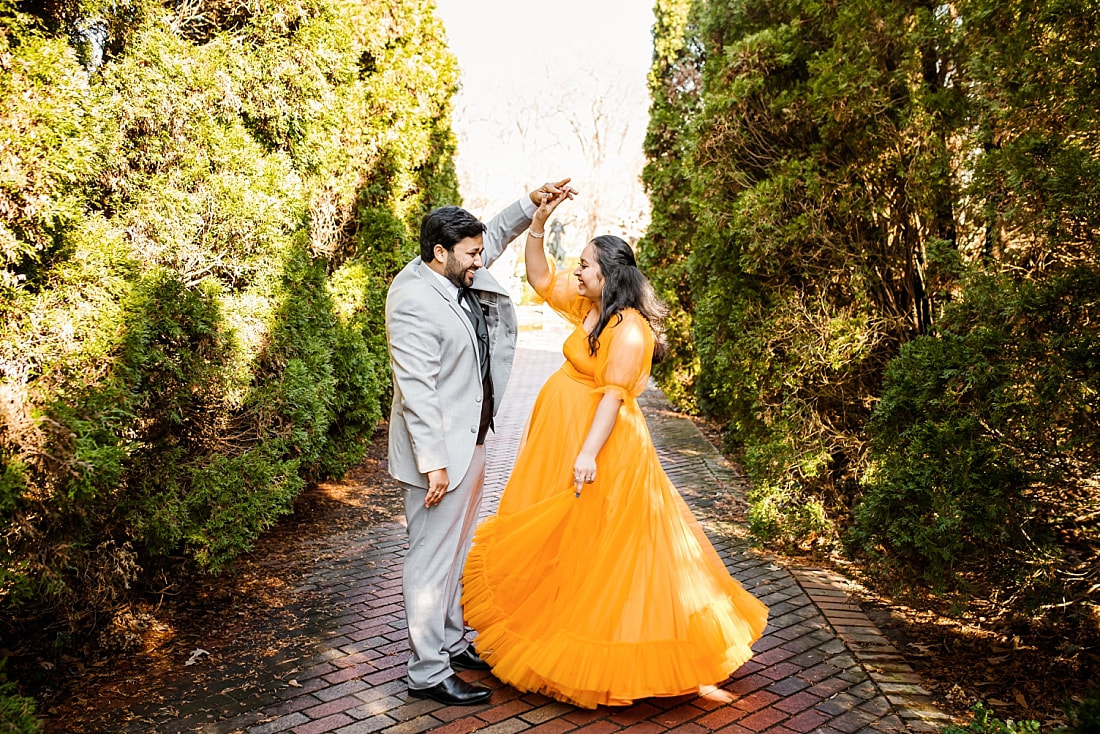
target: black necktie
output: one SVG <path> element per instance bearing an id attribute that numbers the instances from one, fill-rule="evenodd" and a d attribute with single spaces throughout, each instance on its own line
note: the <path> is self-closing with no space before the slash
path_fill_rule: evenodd
<path id="1" fill-rule="evenodd" d="M 468 313 L 473 313 L 475 309 L 480 309 L 480 304 L 478 298 L 471 288 L 461 288 L 459 291 L 459 300 Z"/>
<path id="2" fill-rule="evenodd" d="M 470 288 L 461 289 L 460 299 L 464 301 L 465 310 L 474 328 L 479 344 L 479 357 L 483 378 L 488 371 L 489 363 L 489 345 L 486 319 L 479 300 Z"/>
<path id="3" fill-rule="evenodd" d="M 464 309 L 474 328 L 479 346 L 478 351 L 483 390 L 482 418 L 477 443 L 481 445 L 488 430 L 494 426 L 492 417 L 495 398 L 492 381 L 487 321 L 479 299 L 471 288 L 462 288 L 458 297 L 464 304 Z"/>

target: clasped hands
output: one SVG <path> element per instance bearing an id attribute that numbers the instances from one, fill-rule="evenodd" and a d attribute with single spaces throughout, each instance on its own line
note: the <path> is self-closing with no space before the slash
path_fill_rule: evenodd
<path id="1" fill-rule="evenodd" d="M 568 199 L 572 200 L 578 192 L 568 185 L 572 178 L 566 178 L 556 182 L 547 182 L 534 191 L 530 192 L 530 199 L 538 208 L 533 218 L 533 224 L 544 225 L 549 217 L 559 204 Z"/>

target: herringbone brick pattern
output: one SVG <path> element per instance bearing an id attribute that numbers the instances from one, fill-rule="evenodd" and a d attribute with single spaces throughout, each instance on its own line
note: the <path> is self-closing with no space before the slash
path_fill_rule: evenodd
<path id="1" fill-rule="evenodd" d="M 137 717 L 115 731 L 176 733 L 187 731 L 260 734 L 337 732 L 341 734 L 443 732 L 587 732 L 744 732 L 845 734 L 939 730 L 949 719 L 933 707 L 920 681 L 851 597 L 842 578 L 811 568 L 787 568 L 768 555 L 750 549 L 742 526 L 724 520 L 717 506 L 738 492 L 738 476 L 688 420 L 672 412 L 658 391 L 650 389 L 641 400 L 665 469 L 700 519 L 732 574 L 771 608 L 766 635 L 755 645 L 756 656 L 719 686 L 696 695 L 642 701 L 625 708 L 580 709 L 503 686 L 488 673 L 461 673 L 495 688 L 490 703 L 474 707 L 448 707 L 407 697 L 404 679 L 407 644 L 401 594 L 401 561 L 406 545 L 404 527 L 396 522 L 325 538 L 315 570 L 297 589 L 304 601 L 292 610 L 300 625 L 284 634 L 295 641 L 274 655 L 243 661 L 200 689 L 184 684 L 150 697 L 153 701 L 127 713 Z M 545 378 L 560 365 L 563 330 L 525 332 L 495 434 L 488 443 L 487 492 L 483 513 L 492 513 L 505 482 L 533 399 Z"/>

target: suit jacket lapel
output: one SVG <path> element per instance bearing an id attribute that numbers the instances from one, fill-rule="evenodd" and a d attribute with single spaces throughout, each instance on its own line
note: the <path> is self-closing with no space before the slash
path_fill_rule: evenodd
<path id="1" fill-rule="evenodd" d="M 424 282 L 434 289 L 442 300 L 465 326 L 469 336 L 476 349 L 477 345 L 477 335 L 474 327 L 464 310 L 450 294 L 446 292 L 444 286 L 436 275 L 422 260 L 418 265 L 418 274 Z"/>

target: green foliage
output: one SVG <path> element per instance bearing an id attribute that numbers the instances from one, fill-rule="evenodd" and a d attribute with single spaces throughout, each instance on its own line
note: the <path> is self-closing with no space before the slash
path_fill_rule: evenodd
<path id="1" fill-rule="evenodd" d="M 826 509 L 816 498 L 808 495 L 804 488 L 793 482 L 783 486 L 774 486 L 758 481 L 748 492 L 750 507 L 748 518 L 750 531 L 758 538 L 774 543 L 793 544 L 830 535 L 832 530 Z"/>
<path id="2" fill-rule="evenodd" d="M 889 555 L 919 567 L 923 560 L 929 579 L 943 578 L 976 545 L 985 549 L 1003 543 L 1021 530 L 1020 521 L 1027 512 L 1021 495 L 1029 480 L 999 438 L 1012 399 L 1007 368 L 997 357 L 1007 341 L 1006 334 L 990 328 L 968 339 L 951 334 L 920 338 L 906 345 L 887 371 L 886 386 L 871 427 L 876 439 L 872 455 L 877 459 L 864 476 L 865 493 L 856 515 L 865 545 L 889 547 Z M 997 413 L 1001 419 L 994 425 L 984 424 L 977 416 Z"/>
<path id="3" fill-rule="evenodd" d="M 449 112 L 458 73 L 429 0 L 352 4 L 324 0 L 209 3 L 196 15 L 186 3 L 63 1 L 34 5 L 35 16 L 5 5 L 0 36 L 0 130 L 5 163 L 0 182 L 0 517 L 0 608 L 29 617 L 46 608 L 77 629 L 93 622 L 164 556 L 186 555 L 202 570 L 221 572 L 280 516 L 310 479 L 342 473 L 363 456 L 389 386 L 383 324 L 385 285 L 414 249 L 412 225 L 429 206 L 458 200 Z M 89 29 L 105 32 L 103 45 Z"/>
<path id="4" fill-rule="evenodd" d="M 282 447 L 268 443 L 236 456 L 215 455 L 204 465 L 191 467 L 188 478 L 190 484 L 182 506 L 183 516 L 170 526 L 180 530 L 188 548 L 200 564 L 214 572 L 220 571 L 239 554 L 250 549 L 255 538 L 274 523 L 278 516 L 290 512 L 293 499 L 301 490 L 304 484 L 298 472 L 299 459 L 280 460 Z"/>
<path id="5" fill-rule="evenodd" d="M 659 38 L 651 82 L 654 98 L 646 179 L 654 202 L 653 227 L 643 245 L 643 262 L 677 308 L 673 358 L 658 378 L 676 394 L 675 384 L 692 384 L 700 409 L 728 422 L 727 441 L 745 450 L 746 468 L 768 497 L 764 526 L 826 530 L 803 505 L 824 507 L 842 521 L 854 500 L 862 443 L 859 435 L 889 359 L 900 342 L 927 327 L 934 293 L 923 269 L 926 242 L 952 242 L 953 233 L 941 214 L 951 208 L 945 139 L 954 123 L 933 91 L 943 80 L 924 73 L 922 38 L 911 32 L 921 11 L 907 3 L 848 3 L 828 7 L 813 3 L 708 2 L 685 11 L 682 4 L 670 4 L 668 23 L 658 25 Z M 949 123 L 939 130 L 930 125 L 935 116 Z"/>
<path id="6" fill-rule="evenodd" d="M 1100 274 L 1081 267 L 1038 282 L 983 275 L 967 283 L 964 298 L 945 309 L 936 336 L 922 336 L 904 346 L 887 371 L 882 396 L 870 423 L 872 464 L 864 480 L 865 493 L 857 513 L 857 537 L 866 549 L 906 561 L 932 579 L 949 577 L 955 566 L 985 562 L 992 566 L 1005 549 L 1036 553 L 1061 532 L 1077 486 L 1088 480 L 1100 457 L 1100 432 L 1095 417 L 1096 395 L 1100 393 L 1100 334 L 1088 327 L 1100 317 Z M 1067 578 L 1062 593 L 1080 583 Z M 1065 495 L 1055 502 L 1046 487 Z"/>
<path id="7" fill-rule="evenodd" d="M 1100 213 L 1094 203 L 1100 198 L 1100 182 L 1096 177 L 1098 164 L 1100 92 L 1095 79 L 1100 57 L 1095 17 L 1096 4 L 1090 0 L 1046 0 L 1034 3 L 1014 3 L 1007 7 L 984 0 L 970 0 L 957 7 L 962 20 L 950 35 L 959 56 L 960 83 L 967 91 L 972 129 L 966 166 L 973 171 L 968 199 L 974 226 L 984 228 L 985 241 L 977 242 L 985 258 L 1030 272 L 1041 272 L 1060 263 L 1097 264 L 1100 252 L 1096 236 Z"/>
<path id="8" fill-rule="evenodd" d="M 0 512 L 8 513 L 15 507 L 26 490 L 26 480 L 25 475 L 26 467 L 23 463 L 5 456 L 3 460 L 3 471 L 0 475 Z"/>
<path id="9" fill-rule="evenodd" d="M 1061 0 L 1007 6 L 982 0 L 953 4 L 734 0 L 661 0 L 657 3 L 645 182 L 653 204 L 652 227 L 640 247 L 640 260 L 672 307 L 670 360 L 654 374 L 677 402 L 724 422 L 727 446 L 740 454 L 752 481 L 750 522 L 756 535 L 777 543 L 855 539 L 854 550 L 869 553 L 884 564 L 949 585 L 957 572 L 1029 593 L 1005 596 L 1032 608 L 1056 599 L 1086 600 L 1096 579 L 1086 560 L 1100 550 L 1094 477 L 1100 473 L 1096 444 L 1096 280 L 1100 263 L 1100 160 L 1097 33 L 1092 3 Z"/>
<path id="10" fill-rule="evenodd" d="M 992 711 L 979 702 L 970 709 L 974 712 L 973 720 L 962 726 L 951 725 L 942 730 L 942 734 L 1039 734 L 1042 730 L 1040 723 L 1033 720 L 1020 721 L 1004 720 L 995 717 Z M 1071 723 L 1066 727 L 1057 727 L 1052 730 L 1058 734 L 1095 734 L 1100 731 L 1100 692 L 1093 690 L 1085 696 L 1083 700 L 1065 707 Z"/>
<path id="11" fill-rule="evenodd" d="M 0 660 L 0 732 L 7 734 L 36 734 L 42 730 L 42 723 L 35 715 L 35 705 L 33 699 L 19 694 L 13 682 L 7 680 L 2 671 L 4 660 Z"/>
<path id="12" fill-rule="evenodd" d="M 1039 734 L 1041 730 L 1039 722 L 1031 720 L 1016 722 L 1012 720 L 1003 721 L 993 716 L 991 710 L 978 703 L 973 707 L 974 715 L 974 720 L 963 727 L 952 725 L 942 729 L 942 734 Z"/>
<path id="13" fill-rule="evenodd" d="M 694 223 L 690 210 L 690 180 L 684 157 L 687 146 L 684 123 L 698 102 L 699 68 L 702 59 L 694 58 L 686 42 L 692 21 L 690 0 L 658 0 L 655 6 L 654 61 L 648 78 L 652 100 L 645 149 L 648 161 L 643 173 L 643 181 L 652 205 L 652 217 L 646 233 L 638 245 L 639 266 L 648 274 L 655 289 L 670 309 L 665 325 L 669 356 L 661 363 L 654 366 L 654 374 L 671 401 L 683 409 L 696 411 L 695 378 L 698 368 L 691 333 L 693 308 L 689 280 L 689 256 Z"/>

